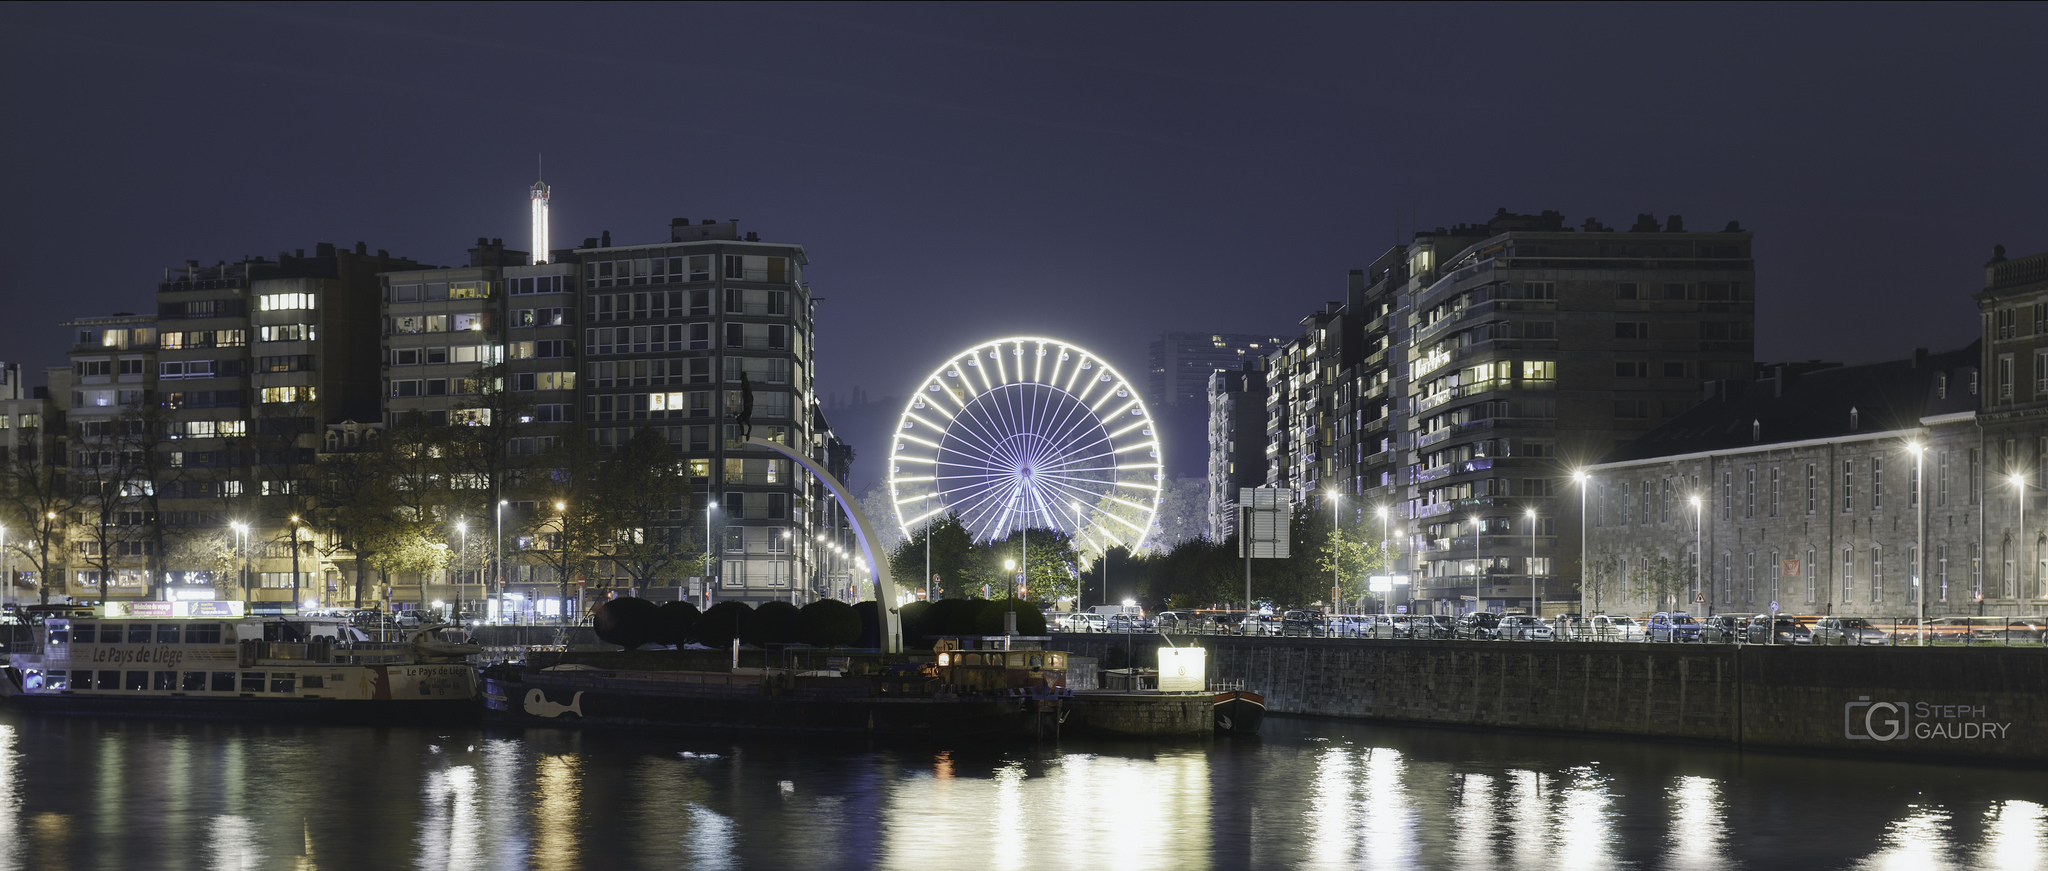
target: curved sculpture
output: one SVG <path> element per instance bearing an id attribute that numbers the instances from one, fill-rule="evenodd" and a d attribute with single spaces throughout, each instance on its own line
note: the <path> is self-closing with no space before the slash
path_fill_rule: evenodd
<path id="1" fill-rule="evenodd" d="M 896 594 L 888 563 L 888 551 L 876 551 L 874 544 L 880 541 L 857 501 L 845 485 L 808 457 L 784 445 L 758 438 L 748 438 L 743 444 L 772 451 L 789 458 L 815 475 L 832 493 L 854 523 L 855 533 L 876 590 L 876 599 L 882 620 L 881 633 L 881 650 L 886 653 L 902 652 L 899 605 L 895 602 Z"/>
<path id="2" fill-rule="evenodd" d="M 1021 528 L 1051 528 L 1067 532 L 1084 548 L 1098 552 L 1117 546 L 1138 549 L 1150 531 L 1161 495 L 1162 469 L 1155 426 L 1137 390 L 1101 358 L 1073 344 L 1043 337 L 1010 337 L 967 348 L 932 372 L 908 400 L 891 446 L 889 481 L 897 518 L 906 537 L 924 521 L 954 511 L 977 540 L 1000 539 Z"/>

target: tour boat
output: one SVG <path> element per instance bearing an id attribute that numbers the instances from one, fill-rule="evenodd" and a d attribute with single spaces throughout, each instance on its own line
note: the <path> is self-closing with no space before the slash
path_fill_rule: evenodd
<path id="1" fill-rule="evenodd" d="M 0 685 L 0 696 L 20 710 L 36 712 L 177 717 L 313 718 L 325 722 L 429 722 L 475 718 L 480 684 L 469 657 L 482 653 L 480 646 L 440 639 L 431 627 L 398 641 L 376 641 L 340 617 L 248 616 L 236 601 L 108 602 L 96 617 L 51 617 L 37 627 L 30 641 L 14 650 Z"/>

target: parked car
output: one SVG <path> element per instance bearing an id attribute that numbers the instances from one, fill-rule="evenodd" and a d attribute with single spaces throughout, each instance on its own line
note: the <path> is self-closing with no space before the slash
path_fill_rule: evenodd
<path id="1" fill-rule="evenodd" d="M 1700 640 L 1701 625 L 1694 617 L 1684 612 L 1658 612 L 1649 618 L 1645 631 L 1650 642 L 1696 642 Z"/>
<path id="2" fill-rule="evenodd" d="M 1554 616 L 1547 621 L 1553 632 L 1553 638 L 1557 640 L 1583 640 L 1588 633 L 1588 623 L 1582 615 L 1575 613 L 1567 613 Z"/>
<path id="3" fill-rule="evenodd" d="M 1813 626 L 1811 632 L 1812 643 L 1818 645 L 1843 646 L 1888 645 L 1891 637 L 1864 618 L 1829 616 L 1820 618 Z"/>
<path id="4" fill-rule="evenodd" d="M 1441 640 L 1455 637 L 1455 623 L 1449 615 L 1416 615 L 1411 617 L 1409 623 L 1412 637 L 1419 639 Z"/>
<path id="5" fill-rule="evenodd" d="M 1282 614 L 1279 635 L 1288 636 L 1321 637 L 1327 634 L 1328 622 L 1320 612 L 1304 610 L 1289 610 Z"/>
<path id="6" fill-rule="evenodd" d="M 1062 619 L 1062 624 L 1066 632 L 1083 633 L 1104 632 L 1108 631 L 1108 620 L 1103 615 L 1086 612 L 1078 612 L 1065 615 Z"/>
<path id="7" fill-rule="evenodd" d="M 1184 611 L 1164 611 L 1155 616 L 1155 625 L 1160 633 L 1180 633 L 1193 631 L 1194 614 Z"/>
<path id="8" fill-rule="evenodd" d="M 1454 636 L 1459 639 L 1480 640 L 1497 640 L 1499 636 L 1498 631 L 1501 615 L 1491 612 L 1475 612 L 1458 617 L 1455 623 Z"/>
<path id="9" fill-rule="evenodd" d="M 1500 619 L 1497 629 L 1497 635 L 1502 640 L 1525 641 L 1553 641 L 1553 629 L 1536 617 L 1525 615 L 1510 615 Z"/>
<path id="10" fill-rule="evenodd" d="M 1412 637 L 1411 621 L 1407 615 L 1380 615 L 1373 618 L 1373 637 L 1399 639 Z"/>
<path id="11" fill-rule="evenodd" d="M 399 612 L 393 616 L 393 623 L 400 628 L 411 629 L 440 624 L 445 622 L 439 614 L 429 609 L 410 609 Z"/>
<path id="12" fill-rule="evenodd" d="M 1789 617 L 1779 617 L 1773 618 L 1769 615 L 1758 615 L 1750 620 L 1746 629 L 1745 640 L 1751 644 L 1768 644 L 1804 645 L 1812 643 L 1811 631 L 1798 621 Z"/>
<path id="13" fill-rule="evenodd" d="M 1586 619 L 1585 635 L 1591 640 L 1637 642 L 1644 641 L 1646 637 L 1644 626 L 1634 618 L 1624 615 L 1612 615 L 1598 614 Z"/>
<path id="14" fill-rule="evenodd" d="M 1155 625 L 1153 620 L 1138 615 L 1114 614 L 1107 617 L 1107 631 L 1114 633 L 1149 633 L 1154 631 Z"/>
<path id="15" fill-rule="evenodd" d="M 1699 633 L 1701 641 L 1709 643 L 1735 643 L 1741 639 L 1745 630 L 1744 619 L 1732 614 L 1710 615 L 1702 621 Z"/>

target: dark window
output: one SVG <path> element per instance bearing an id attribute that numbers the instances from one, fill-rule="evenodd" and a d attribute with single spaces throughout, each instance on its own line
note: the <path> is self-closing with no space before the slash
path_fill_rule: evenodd
<path id="1" fill-rule="evenodd" d="M 207 687 L 206 673 L 199 671 L 181 673 L 180 689 L 186 692 L 196 692 L 205 691 Z"/>
<path id="2" fill-rule="evenodd" d="M 212 672 L 210 690 L 214 692 L 233 692 L 236 688 L 236 672 Z"/>

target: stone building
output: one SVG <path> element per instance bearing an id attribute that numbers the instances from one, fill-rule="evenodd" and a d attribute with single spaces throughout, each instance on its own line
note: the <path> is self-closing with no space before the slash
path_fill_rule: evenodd
<path id="1" fill-rule="evenodd" d="M 1585 470 L 1589 578 L 1584 590 L 1587 613 L 1641 613 L 1669 609 L 1709 613 L 1762 614 L 1775 601 L 1782 613 L 1903 615 L 1917 612 L 1915 567 L 1924 564 L 1929 613 L 1951 613 L 1974 608 L 1980 591 L 1994 607 L 2010 609 L 2018 595 L 2017 578 L 1995 561 L 2009 550 L 1986 511 L 2001 501 L 1985 480 L 1984 447 L 1977 424 L 1979 347 L 1864 365 L 1774 365 L 1761 380 L 1709 382 L 1704 402 Z"/>

